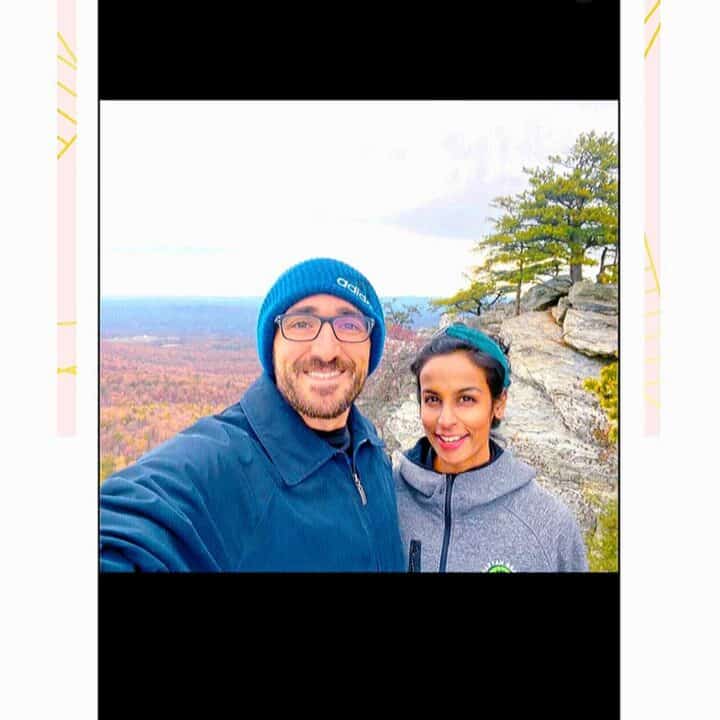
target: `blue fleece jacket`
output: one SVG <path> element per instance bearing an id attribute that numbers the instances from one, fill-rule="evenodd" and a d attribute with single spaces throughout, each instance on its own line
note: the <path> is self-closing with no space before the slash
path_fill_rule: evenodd
<path id="1" fill-rule="evenodd" d="M 109 477 L 100 487 L 100 555 L 101 571 L 404 571 L 391 464 L 372 425 L 353 405 L 347 423 L 352 437 L 352 458 L 314 433 L 288 404 L 267 375 L 262 375 L 246 392 L 239 402 L 220 414 L 204 418 L 142 457 L 133 465 Z"/>

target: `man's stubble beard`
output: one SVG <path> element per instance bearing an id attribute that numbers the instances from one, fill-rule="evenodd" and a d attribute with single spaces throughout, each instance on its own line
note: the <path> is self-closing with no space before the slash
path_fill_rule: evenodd
<path id="1" fill-rule="evenodd" d="M 355 399 L 361 392 L 367 378 L 367 373 L 359 373 L 356 364 L 349 362 L 344 362 L 341 366 L 345 371 L 352 373 L 353 381 L 351 385 L 342 397 L 329 407 L 314 405 L 300 397 L 296 389 L 296 384 L 300 376 L 307 368 L 295 366 L 275 368 L 278 389 L 288 402 L 299 414 L 312 419 L 333 419 L 341 415 L 350 408 Z M 335 363 L 329 363 L 322 366 L 326 368 L 335 367 Z M 314 366 L 319 369 L 317 362 Z"/>

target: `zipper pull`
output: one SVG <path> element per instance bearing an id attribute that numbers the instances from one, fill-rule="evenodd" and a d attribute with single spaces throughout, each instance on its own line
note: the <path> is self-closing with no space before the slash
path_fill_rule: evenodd
<path id="1" fill-rule="evenodd" d="M 365 492 L 360 480 L 359 476 L 354 469 L 352 472 L 354 482 L 357 489 L 360 495 L 363 507 L 367 505 L 367 500 Z"/>
<path id="2" fill-rule="evenodd" d="M 421 540 L 414 539 L 410 541 L 409 556 L 409 562 L 408 573 L 417 573 L 421 572 Z"/>

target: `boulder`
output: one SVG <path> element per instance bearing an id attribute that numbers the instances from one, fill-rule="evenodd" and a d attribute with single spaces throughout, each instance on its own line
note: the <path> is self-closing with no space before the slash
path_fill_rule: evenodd
<path id="1" fill-rule="evenodd" d="M 526 313 L 505 322 L 500 337 L 511 344 L 509 355 L 512 372 L 512 383 L 509 389 L 506 418 L 498 429 L 518 451 L 518 455 L 536 468 L 538 472 L 557 481 L 565 481 L 581 484 L 588 482 L 607 486 L 616 483 L 617 467 L 616 446 L 608 448 L 601 439 L 607 427 L 607 419 L 595 395 L 582 388 L 587 377 L 597 377 L 605 363 L 576 352 L 561 341 L 562 330 L 553 320 L 549 311 L 541 313 Z"/>
<path id="2" fill-rule="evenodd" d="M 559 276 L 550 280 L 531 287 L 523 296 L 521 300 L 521 307 L 524 311 L 543 310 L 557 303 L 559 298 L 568 295 L 573 284 L 569 276 Z"/>
<path id="3" fill-rule="evenodd" d="M 557 305 L 551 308 L 551 312 L 554 318 L 558 324 L 562 325 L 564 319 L 568 308 L 570 304 L 567 297 L 561 297 L 559 300 Z"/>
<path id="4" fill-rule="evenodd" d="M 562 338 L 565 343 L 586 355 L 593 357 L 618 357 L 618 316 L 603 313 L 587 311 L 579 311 L 573 307 L 567 310 L 563 324 Z"/>
<path id="5" fill-rule="evenodd" d="M 515 310 L 515 302 L 499 303 L 484 312 L 478 317 L 469 318 L 465 321 L 468 326 L 476 328 L 494 337 L 498 335 L 503 322 L 508 318 L 514 316 Z"/>
<path id="6" fill-rule="evenodd" d="M 413 446 L 418 439 L 424 434 L 419 412 L 419 406 L 416 398 L 413 394 L 412 398 L 406 399 L 395 406 L 385 424 L 385 434 L 384 439 L 386 446 L 391 453 L 398 449 L 406 450 Z"/>
<path id="7" fill-rule="evenodd" d="M 599 284 L 588 281 L 581 281 L 573 284 L 568 295 L 568 299 L 573 309 L 581 311 L 586 311 L 611 315 L 618 315 L 618 286 L 610 284 Z"/>

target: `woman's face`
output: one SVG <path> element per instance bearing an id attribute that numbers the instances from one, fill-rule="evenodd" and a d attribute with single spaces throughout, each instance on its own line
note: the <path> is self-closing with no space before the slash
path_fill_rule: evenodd
<path id="1" fill-rule="evenodd" d="M 493 401 L 484 370 L 476 365 L 465 351 L 458 351 L 447 354 L 434 356 L 424 364 L 419 376 L 420 386 L 421 418 L 426 435 L 437 455 L 434 466 L 436 471 L 446 473 L 459 473 L 485 462 L 490 458 L 489 437 L 492 420 L 503 416 L 506 398 L 505 391 L 497 400 Z"/>

